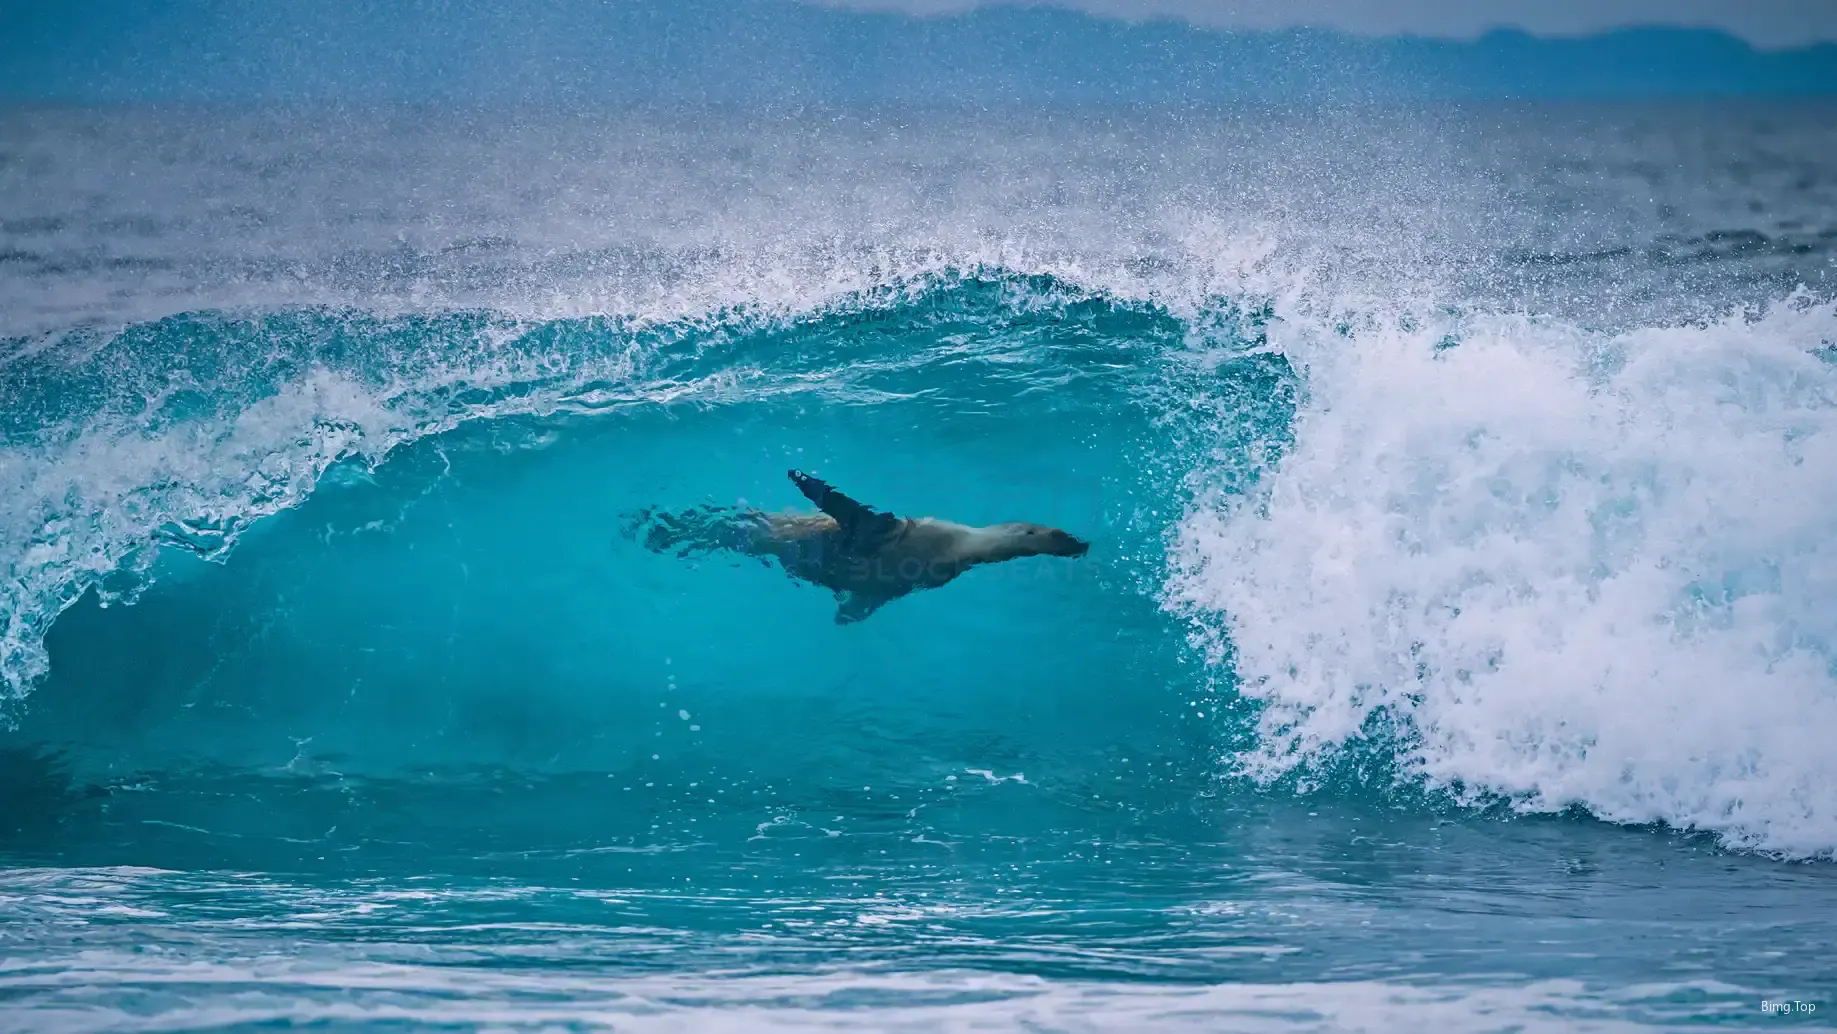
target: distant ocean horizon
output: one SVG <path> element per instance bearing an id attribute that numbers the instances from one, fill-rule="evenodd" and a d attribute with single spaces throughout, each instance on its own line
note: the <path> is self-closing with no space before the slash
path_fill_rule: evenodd
<path id="1" fill-rule="evenodd" d="M 566 0 L 529 10 L 469 0 L 370 5 L 331 0 L 259 5 L 213 0 L 158 6 L 124 0 L 81 0 L 68 4 L 14 4 L 0 46 L 0 100 L 76 103 L 172 102 L 541 103 L 589 107 L 611 103 L 988 105 L 1054 103 L 1202 103 L 1277 101 L 1347 104 L 1405 100 L 1611 99 L 1837 95 L 1837 41 L 1768 49 L 1715 29 L 1641 25 L 1578 36 L 1538 36 L 1506 26 L 1469 38 L 1358 35 L 1326 29 L 1224 30 L 1172 20 L 1126 21 L 1048 6 L 987 6 L 928 17 L 822 7 L 786 0 Z"/>

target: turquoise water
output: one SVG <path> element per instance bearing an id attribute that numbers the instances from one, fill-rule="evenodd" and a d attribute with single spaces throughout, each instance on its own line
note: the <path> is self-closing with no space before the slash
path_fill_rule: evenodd
<path id="1" fill-rule="evenodd" d="M 310 223 L 313 254 L 190 255 L 177 192 L 129 199 L 173 220 L 144 238 L 180 242 L 129 291 L 68 235 L 142 233 L 96 221 L 8 229 L 39 265 L 6 285 L 15 304 L 1 368 L 6 583 L 0 589 L 7 727 L 0 735 L 0 1029 L 253 1029 L 258 1027 L 674 1030 L 1519 1029 L 1822 1025 L 1836 1006 L 1827 955 L 1836 924 L 1832 504 L 1837 502 L 1837 315 L 1820 292 L 1826 252 L 1747 250 L 1679 269 L 1676 233 L 1644 248 L 1638 274 L 1507 280 L 1523 296 L 1604 289 L 1601 301 L 1528 313 L 1446 270 L 1403 291 L 1356 287 L 1278 238 L 1201 225 L 1179 246 L 1091 232 L 1074 162 L 1049 206 L 1010 214 L 1001 241 L 889 240 L 889 224 L 807 227 L 704 248 L 677 223 L 627 252 L 520 243 L 481 209 L 449 250 L 396 243 L 354 253 L 337 220 Z M 792 466 L 897 514 L 1054 524 L 1093 542 L 1089 555 L 996 564 L 840 627 L 829 595 L 752 558 L 658 556 L 619 533 L 626 515 L 651 506 L 800 506 Z M 570 284 L 569 263 L 601 270 L 620 297 L 531 301 L 529 283 Z M 132 118 L 80 146 L 33 122 L 40 145 L 131 154 Z M 813 266 L 766 263 L 800 232 L 830 233 Z M 988 153 L 934 128 L 935 170 Z M 955 180 L 934 215 L 1001 209 Z M 1526 262 L 1507 233 L 1483 273 Z M 249 233 L 286 237 L 281 201 Z M 517 277 L 462 264 L 505 252 Z M 1724 196 L 1705 171 L 1680 196 Z M 1548 187 L 1546 227 L 1573 199 Z M 1708 282 L 1726 311 L 1695 316 Z M 312 178 L 269 154 L 253 167 Z M 786 173 L 786 197 L 821 193 Z"/>

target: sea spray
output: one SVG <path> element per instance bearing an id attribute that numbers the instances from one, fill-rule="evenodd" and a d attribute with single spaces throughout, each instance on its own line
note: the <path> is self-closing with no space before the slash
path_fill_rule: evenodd
<path id="1" fill-rule="evenodd" d="M 1715 831 L 1725 843 L 1805 858 L 1837 851 L 1837 771 L 1824 734 L 1837 723 L 1837 608 L 1837 369 L 1818 352 L 1837 332 L 1837 312 L 1804 299 L 1711 323 L 1603 335 L 1551 320 L 1489 315 L 1370 321 L 1343 334 L 1289 322 L 1274 330 L 1275 343 L 1305 371 L 1307 393 L 1290 450 L 1250 496 L 1203 499 L 1183 524 L 1171 599 L 1230 653 L 1242 694 L 1263 703 L 1258 740 L 1236 767 L 1261 780 L 1328 763 L 1387 719 L 1405 774 L 1477 801 L 1498 794 L 1524 810 L 1555 811 L 1577 804 L 1606 819 Z"/>

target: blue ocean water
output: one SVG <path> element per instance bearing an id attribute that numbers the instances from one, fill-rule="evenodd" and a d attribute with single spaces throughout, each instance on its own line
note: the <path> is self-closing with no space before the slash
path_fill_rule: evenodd
<path id="1" fill-rule="evenodd" d="M 1836 122 L 1827 106 L 1321 111 L 736 115 L 11 109 L 0 117 L 0 786 L 0 1029 L 1221 1030 L 1594 1030 L 1827 1025 L 1837 1005 L 1837 761 L 1837 526 Z M 1089 556 L 999 564 L 838 627 L 830 596 L 751 558 L 657 556 L 619 532 L 646 506 L 800 506 L 792 466 L 895 513 L 1058 525 L 1094 542 Z"/>

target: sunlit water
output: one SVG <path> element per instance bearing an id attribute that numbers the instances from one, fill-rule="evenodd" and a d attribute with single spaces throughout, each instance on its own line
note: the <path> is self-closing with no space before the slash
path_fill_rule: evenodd
<path id="1" fill-rule="evenodd" d="M 1501 1030 L 1825 1026 L 1837 1009 L 1829 952 L 1837 927 L 1837 317 L 1831 281 L 1837 246 L 1837 118 L 1814 107 L 930 116 L 661 113 L 612 116 L 9 111 L 0 124 L 0 859 L 0 1030 L 480 1027 L 674 1030 Z M 650 506 L 800 506 L 791 466 L 899 514 L 1051 523 L 1094 541 L 1088 557 L 1015 560 L 838 627 L 829 595 L 750 558 L 657 556 L 619 534 L 627 515 Z"/>

